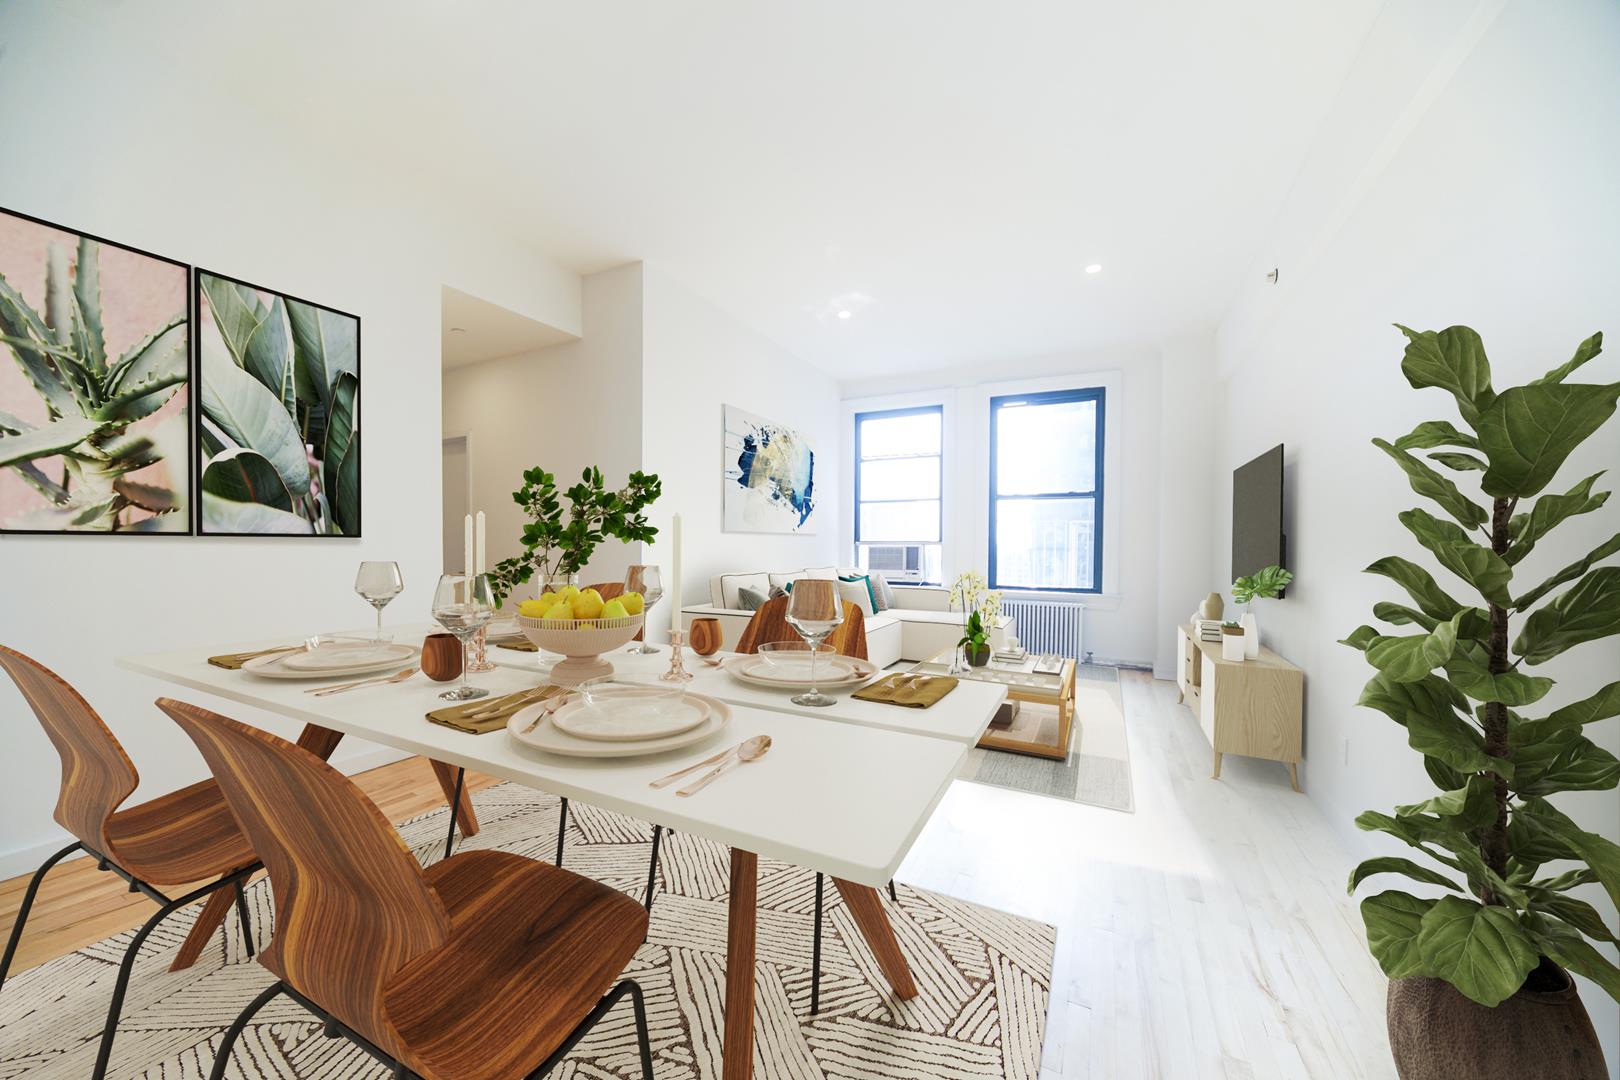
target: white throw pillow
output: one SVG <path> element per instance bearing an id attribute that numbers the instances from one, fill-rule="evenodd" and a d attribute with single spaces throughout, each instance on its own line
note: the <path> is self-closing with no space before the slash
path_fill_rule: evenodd
<path id="1" fill-rule="evenodd" d="M 833 566 L 817 568 L 807 568 L 793 576 L 812 579 L 827 580 L 838 580 L 838 571 Z"/>
<path id="2" fill-rule="evenodd" d="M 768 594 L 770 587 L 769 577 L 766 572 L 723 574 L 720 579 L 723 608 L 731 610 L 741 610 L 742 606 L 738 593 L 741 588 L 749 588 L 763 595 Z"/>
<path id="3" fill-rule="evenodd" d="M 855 603 L 862 610 L 864 615 L 869 618 L 875 614 L 871 600 L 871 594 L 865 581 L 859 581 L 849 582 L 839 581 L 837 587 L 841 599 Z"/>
<path id="4" fill-rule="evenodd" d="M 776 573 L 769 573 L 768 578 L 770 587 L 785 589 L 787 584 L 802 577 L 807 576 L 805 571 L 796 571 Z"/>

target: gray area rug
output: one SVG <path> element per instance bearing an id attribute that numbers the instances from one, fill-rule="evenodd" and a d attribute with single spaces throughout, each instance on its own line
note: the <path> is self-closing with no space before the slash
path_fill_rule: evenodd
<path id="1" fill-rule="evenodd" d="M 754 1076 L 760 1080 L 872 1080 L 895 1077 L 947 1080 L 1035 1080 L 1040 1068 L 1056 933 L 1047 925 L 900 885 L 898 905 L 884 901 L 921 993 L 908 1003 L 895 999 L 835 889 L 828 889 L 820 1015 L 809 1017 L 814 874 L 761 859 Z M 646 990 L 657 1080 L 706 1080 L 720 1076 L 729 857 L 724 848 L 692 836 L 666 833 L 650 936 L 626 972 Z M 200 904 L 162 923 L 140 954 L 108 1075 L 143 1080 L 204 1080 L 224 1029 L 273 977 L 248 957 L 234 916 L 193 969 L 173 974 L 166 970 Z M 81 1080 L 90 1074 L 117 967 L 133 932 L 125 932 L 9 979 L 0 996 L 0 1078 Z M 261 1011 L 239 1041 L 227 1076 L 237 1080 L 385 1080 L 389 1072 L 343 1039 L 326 1039 L 310 1014 L 281 997 Z M 566 866 L 641 898 L 649 856 L 650 825 L 576 803 L 571 806 Z M 464 847 L 500 849 L 549 859 L 555 845 L 559 800 L 516 784 L 501 784 L 475 796 L 483 830 Z M 621 1015 L 610 1014 L 554 1073 L 556 1080 L 641 1080 L 629 1005 Z M 400 832 L 420 860 L 433 861 L 442 853 L 448 811 L 441 810 L 401 825 Z M 266 941 L 274 918 L 267 881 L 249 889 L 257 940 Z"/>
<path id="2" fill-rule="evenodd" d="M 1067 759 L 1057 760 L 997 750 L 972 749 L 959 774 L 960 779 L 1127 812 L 1134 812 L 1134 797 L 1118 669 L 1085 663 L 1077 672 L 1076 709 Z M 1055 726 L 1057 714 L 1056 708 L 1024 703 L 1024 711 L 1049 713 Z"/>

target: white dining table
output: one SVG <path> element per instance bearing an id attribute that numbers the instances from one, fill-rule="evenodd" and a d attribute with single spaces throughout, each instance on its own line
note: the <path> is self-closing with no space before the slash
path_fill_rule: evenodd
<path id="1" fill-rule="evenodd" d="M 979 741 L 1008 693 L 1005 686 L 962 679 L 951 692 L 930 708 L 910 708 L 853 698 L 853 689 L 823 689 L 837 703 L 823 707 L 800 706 L 791 701 L 797 691 L 744 683 L 720 668 L 704 664 L 701 658 L 687 651 L 683 659 L 684 669 L 693 676 L 687 688 L 732 704 L 789 713 L 815 719 L 873 727 L 908 734 L 924 735 L 972 745 Z M 607 656 L 617 672 L 651 677 L 669 669 L 668 646 L 649 656 L 621 651 Z M 535 671 L 557 657 L 490 646 L 487 657 L 497 664 Z M 737 654 L 722 651 L 713 658 L 723 659 Z"/>
<path id="2" fill-rule="evenodd" d="M 610 759 L 562 757 L 527 748 L 502 731 L 474 735 L 429 722 L 424 714 L 440 706 L 441 686 L 423 677 L 319 698 L 304 692 L 317 683 L 265 678 L 209 665 L 206 656 L 280 646 L 286 641 L 270 640 L 117 657 L 118 667 L 306 724 L 299 744 L 326 758 L 346 734 L 426 757 L 441 769 L 466 768 L 716 841 L 731 848 L 723 1080 L 748 1078 L 752 1060 L 757 861 L 761 855 L 830 875 L 894 991 L 902 1000 L 916 995 L 915 985 L 877 890 L 890 880 L 951 782 L 972 742 L 876 723 L 848 722 L 843 706 L 799 712 L 728 700 L 732 720 L 725 731 L 684 749 L 654 756 Z M 653 790 L 649 782 L 754 735 L 769 735 L 773 746 L 760 761 L 738 766 L 691 798 L 675 795 L 677 785 Z M 498 696 L 543 683 L 532 654 L 530 664 L 504 663 L 472 680 Z M 987 726 L 1001 700 L 986 694 L 978 729 Z M 875 705 L 902 714 L 933 712 Z M 639 662 L 669 662 L 665 652 Z M 395 640 L 411 640 L 402 629 Z"/>

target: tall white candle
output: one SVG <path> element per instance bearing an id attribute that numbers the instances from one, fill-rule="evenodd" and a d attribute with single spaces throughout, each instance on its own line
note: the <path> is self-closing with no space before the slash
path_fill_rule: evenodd
<path id="1" fill-rule="evenodd" d="M 486 520 L 485 513 L 481 510 L 476 513 L 474 534 L 475 538 L 474 542 L 476 557 L 474 572 L 478 574 L 487 573 L 486 528 Z"/>
<path id="2" fill-rule="evenodd" d="M 464 521 L 464 547 L 463 574 L 469 574 L 473 573 L 474 559 L 474 520 L 471 514 L 466 514 Z"/>
<path id="3" fill-rule="evenodd" d="M 678 631 L 682 629 L 681 610 L 681 568 L 682 556 L 681 515 L 677 513 L 673 515 L 671 527 L 671 567 L 669 593 L 671 600 L 671 628 Z"/>

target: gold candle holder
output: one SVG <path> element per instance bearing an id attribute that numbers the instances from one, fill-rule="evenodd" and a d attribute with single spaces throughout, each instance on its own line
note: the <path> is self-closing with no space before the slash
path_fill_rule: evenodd
<path id="1" fill-rule="evenodd" d="M 671 659 L 669 669 L 659 677 L 662 681 L 681 682 L 689 681 L 693 678 L 692 674 L 684 669 L 682 653 L 682 648 L 686 635 L 683 631 L 673 629 L 668 633 L 671 646 Z"/>
<path id="2" fill-rule="evenodd" d="M 488 659 L 487 652 L 487 626 L 478 629 L 471 640 L 470 658 L 467 669 L 471 673 L 486 673 L 496 670 L 497 665 Z"/>

